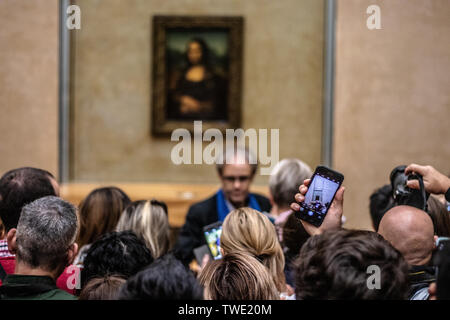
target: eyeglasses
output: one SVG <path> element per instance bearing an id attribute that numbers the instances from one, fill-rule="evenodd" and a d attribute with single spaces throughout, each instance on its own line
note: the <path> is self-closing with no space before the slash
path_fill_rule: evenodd
<path id="1" fill-rule="evenodd" d="M 242 182 L 246 182 L 250 180 L 251 177 L 249 176 L 225 176 L 221 177 L 227 182 L 232 183 L 237 180 L 242 183 Z"/>

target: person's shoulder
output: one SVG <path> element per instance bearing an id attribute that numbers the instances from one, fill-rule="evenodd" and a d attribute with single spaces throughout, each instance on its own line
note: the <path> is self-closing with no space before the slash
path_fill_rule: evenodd
<path id="1" fill-rule="evenodd" d="M 198 202 L 191 205 L 189 209 L 189 212 L 194 212 L 203 211 L 206 209 L 211 208 L 215 208 L 216 204 L 216 194 L 214 194 L 214 195 L 204 200 Z"/>
<path id="2" fill-rule="evenodd" d="M 79 299 L 75 296 L 63 290 L 59 289 L 54 289 L 44 294 L 41 298 L 47 300 L 77 300 Z"/>
<path id="3" fill-rule="evenodd" d="M 7 295 L 3 298 L 6 300 L 77 300 L 79 299 L 75 296 L 70 294 L 60 289 L 54 289 L 38 294 L 34 295 L 24 296 L 17 297 L 19 296 L 9 296 Z"/>
<path id="4" fill-rule="evenodd" d="M 261 210 L 264 211 L 270 211 L 271 207 L 270 200 L 266 197 L 263 195 L 255 193 L 251 193 L 255 198 L 258 203 L 261 207 Z"/>

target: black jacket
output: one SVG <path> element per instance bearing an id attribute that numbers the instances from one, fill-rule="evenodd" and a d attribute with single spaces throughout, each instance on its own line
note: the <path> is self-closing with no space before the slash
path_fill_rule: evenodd
<path id="1" fill-rule="evenodd" d="M 47 276 L 17 275 L 11 274 L 6 276 L 2 286 L 0 286 L 0 300 L 4 299 L 5 300 L 76 300 L 78 298 L 62 290 L 57 288 L 56 282 L 51 277 Z"/>
<path id="2" fill-rule="evenodd" d="M 436 269 L 432 266 L 411 266 L 409 272 L 409 276 L 408 274 L 411 289 L 409 297 L 410 300 L 419 290 L 425 289 L 423 288 L 428 288 L 431 283 L 436 281 L 435 275 Z"/>
<path id="3" fill-rule="evenodd" d="M 174 250 L 175 254 L 183 263 L 188 264 L 192 261 L 194 257 L 193 250 L 198 247 L 207 243 L 203 234 L 203 227 L 216 222 L 219 220 L 218 215 L 216 201 L 216 193 L 215 195 L 201 202 L 193 204 L 189 209 L 187 214 L 185 223 L 181 229 L 177 242 L 175 245 Z M 256 199 L 262 211 L 270 212 L 271 207 L 269 200 L 264 196 L 256 194 L 252 194 Z"/>

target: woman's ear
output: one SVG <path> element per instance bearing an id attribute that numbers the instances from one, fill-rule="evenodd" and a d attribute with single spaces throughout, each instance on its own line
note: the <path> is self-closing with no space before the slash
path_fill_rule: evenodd
<path id="1" fill-rule="evenodd" d="M 16 228 L 13 228 L 8 231 L 7 236 L 8 250 L 11 252 L 9 253 L 15 254 L 17 250 L 16 236 L 17 230 Z"/>

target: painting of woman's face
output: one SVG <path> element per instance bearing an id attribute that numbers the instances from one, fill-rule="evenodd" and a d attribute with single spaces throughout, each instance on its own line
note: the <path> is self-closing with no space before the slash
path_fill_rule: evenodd
<path id="1" fill-rule="evenodd" d="M 167 36 L 168 76 L 167 107 L 167 118 L 175 120 L 185 120 L 200 119 L 206 121 L 222 121 L 227 120 L 227 110 L 228 74 L 229 68 L 228 61 L 229 53 L 228 46 L 229 34 L 223 30 L 175 30 L 170 31 Z"/>
<path id="2" fill-rule="evenodd" d="M 153 56 L 154 60 L 153 114 L 152 118 L 154 133 L 170 133 L 169 128 L 185 127 L 193 130 L 194 121 L 206 121 L 207 125 L 222 129 L 239 126 L 240 120 L 241 72 L 243 17 L 206 17 L 154 16 Z"/>
<path id="3" fill-rule="evenodd" d="M 200 63 L 202 59 L 202 50 L 201 45 L 197 42 L 193 41 L 195 42 L 191 42 L 188 44 L 187 55 L 190 63 L 194 65 Z"/>

